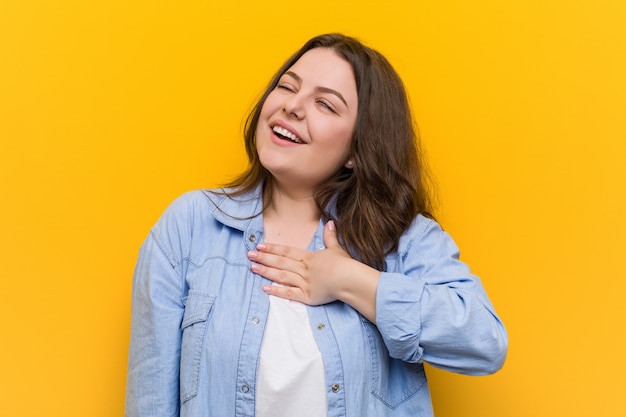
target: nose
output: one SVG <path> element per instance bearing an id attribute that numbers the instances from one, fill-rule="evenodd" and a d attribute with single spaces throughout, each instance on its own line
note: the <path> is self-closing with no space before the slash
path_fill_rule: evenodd
<path id="1" fill-rule="evenodd" d="M 303 119 L 305 114 L 304 105 L 303 100 L 298 93 L 292 95 L 287 99 L 285 101 L 283 106 L 283 110 L 289 117 L 299 119 Z"/>

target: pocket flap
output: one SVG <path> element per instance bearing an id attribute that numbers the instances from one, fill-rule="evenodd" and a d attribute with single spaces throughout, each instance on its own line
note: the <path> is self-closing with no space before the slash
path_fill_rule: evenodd
<path id="1" fill-rule="evenodd" d="M 215 295 L 193 290 L 190 290 L 187 297 L 183 301 L 185 309 L 181 326 L 183 329 L 197 322 L 206 321 L 210 312 L 215 299 Z"/>

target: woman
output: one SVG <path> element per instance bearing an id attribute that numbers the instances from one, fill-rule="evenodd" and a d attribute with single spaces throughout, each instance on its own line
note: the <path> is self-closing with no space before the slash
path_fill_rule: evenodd
<path id="1" fill-rule="evenodd" d="M 429 216 L 429 201 L 406 93 L 398 76 L 384 57 L 350 37 L 332 33 L 311 39 L 281 67 L 247 120 L 245 132 L 249 169 L 225 189 L 190 192 L 176 200 L 153 228 L 141 250 L 134 278 L 132 324 L 126 410 L 127 416 L 353 416 L 433 416 L 423 363 L 466 374 L 489 374 L 501 368 L 507 351 L 507 335 L 478 278 L 458 258 L 458 250 L 449 236 Z"/>

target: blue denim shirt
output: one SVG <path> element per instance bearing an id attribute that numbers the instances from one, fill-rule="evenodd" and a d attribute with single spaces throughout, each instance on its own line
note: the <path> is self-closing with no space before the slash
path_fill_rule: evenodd
<path id="1" fill-rule="evenodd" d="M 229 197 L 205 191 L 196 191 L 185 194 L 172 203 L 154 227 L 141 248 L 133 280 L 132 321 L 126 401 L 126 417 L 200 417 L 255 416 L 257 362 L 269 307 L 268 296 L 261 289 L 268 280 L 251 272 L 247 252 L 264 239 L 260 194 L 258 190 L 242 197 Z M 456 372 L 473 375 L 493 373 L 503 365 L 507 348 L 507 335 L 479 280 L 459 258 L 458 249 L 450 237 L 433 221 L 419 215 L 401 238 L 398 250 L 387 257 L 385 271 L 381 273 L 376 298 L 376 324 L 371 323 L 350 306 L 339 301 L 317 307 L 307 307 L 311 326 L 325 365 L 329 417 L 429 416 L 433 414 L 423 363 Z M 323 250 L 323 225 L 321 221 L 309 250 Z"/>

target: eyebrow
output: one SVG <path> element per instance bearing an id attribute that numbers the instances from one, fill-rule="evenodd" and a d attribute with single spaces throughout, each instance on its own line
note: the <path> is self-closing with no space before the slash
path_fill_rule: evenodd
<path id="1" fill-rule="evenodd" d="M 346 101 L 342 95 L 342 94 L 335 90 L 327 87 L 323 87 L 319 86 L 315 89 L 321 92 L 328 93 L 332 94 L 338 97 L 346 106 L 347 107 L 349 107 Z M 288 75 L 293 78 L 297 81 L 301 83 L 302 82 L 302 78 L 292 71 L 286 71 L 283 75 Z"/>

